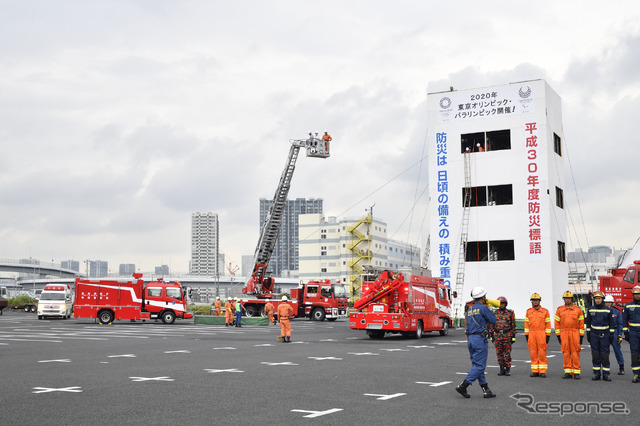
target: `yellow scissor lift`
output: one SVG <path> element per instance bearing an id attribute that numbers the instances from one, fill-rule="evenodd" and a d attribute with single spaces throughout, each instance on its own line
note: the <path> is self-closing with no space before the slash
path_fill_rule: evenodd
<path id="1" fill-rule="evenodd" d="M 371 245 L 370 226 L 372 223 L 372 215 L 370 214 L 361 219 L 352 226 L 347 228 L 348 234 L 349 266 L 349 284 L 351 288 L 351 300 L 357 300 L 360 296 L 361 277 L 364 272 L 364 266 L 370 265 L 372 256 Z"/>

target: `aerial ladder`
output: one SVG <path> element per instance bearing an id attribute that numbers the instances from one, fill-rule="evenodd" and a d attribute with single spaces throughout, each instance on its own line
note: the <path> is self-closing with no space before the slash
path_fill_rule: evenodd
<path id="1" fill-rule="evenodd" d="M 261 298 L 269 298 L 273 296 L 274 279 L 267 276 L 267 268 L 282 224 L 283 216 L 299 150 L 305 148 L 307 157 L 326 158 L 330 157 L 330 141 L 311 137 L 304 140 L 290 140 L 291 145 L 286 163 L 274 196 L 272 204 L 264 222 L 255 252 L 252 273 L 242 290 L 244 294 L 251 294 Z"/>
<path id="2" fill-rule="evenodd" d="M 470 154 L 468 151 L 463 154 L 464 162 L 464 177 L 465 187 L 464 185 L 462 220 L 460 234 L 460 245 L 457 270 L 456 275 L 456 285 L 455 289 L 457 296 L 454 300 L 454 318 L 464 318 L 464 312 L 462 312 L 463 300 L 462 294 L 464 289 L 465 272 L 466 250 L 468 235 L 469 216 L 471 203 L 471 184 L 470 161 Z"/>
<path id="3" fill-rule="evenodd" d="M 354 302 L 354 308 L 361 311 L 367 306 L 374 303 L 405 284 L 402 273 L 393 274 L 392 272 L 387 270 L 383 272 L 361 297 L 361 298 Z"/>

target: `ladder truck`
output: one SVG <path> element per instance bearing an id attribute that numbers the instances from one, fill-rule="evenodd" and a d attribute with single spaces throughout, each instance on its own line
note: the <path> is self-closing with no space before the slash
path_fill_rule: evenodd
<path id="1" fill-rule="evenodd" d="M 255 250 L 252 273 L 243 287 L 243 293 L 263 299 L 273 297 L 274 279 L 267 276 L 267 267 L 271 256 L 282 224 L 283 216 L 297 158 L 301 148 L 306 148 L 306 157 L 325 158 L 330 157 L 330 141 L 311 137 L 305 140 L 292 140 L 287 160 L 273 199 L 273 202 L 265 220 L 264 225 Z"/>
<path id="2" fill-rule="evenodd" d="M 264 315 L 264 307 L 268 299 L 273 297 L 274 279 L 266 275 L 267 268 L 282 222 L 287 196 L 289 191 L 297 157 L 301 148 L 305 148 L 307 157 L 328 158 L 330 154 L 330 141 L 311 137 L 305 140 L 293 140 L 285 166 L 273 199 L 273 203 L 267 216 L 255 251 L 253 271 L 243 288 L 243 293 L 248 295 L 249 299 L 243 299 L 243 304 L 247 316 Z M 319 321 L 326 319 L 330 321 L 347 317 L 348 299 L 344 285 L 324 280 L 322 281 L 310 281 L 299 288 L 291 290 L 291 303 L 296 317 L 304 317 Z M 273 300 L 276 311 L 280 301 Z"/>

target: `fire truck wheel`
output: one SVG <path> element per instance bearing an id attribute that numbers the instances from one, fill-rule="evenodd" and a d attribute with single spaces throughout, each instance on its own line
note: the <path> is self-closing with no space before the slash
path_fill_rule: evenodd
<path id="1" fill-rule="evenodd" d="M 264 307 L 261 307 L 259 311 L 259 316 L 263 317 L 267 317 L 267 314 L 265 312 Z"/>
<path id="2" fill-rule="evenodd" d="M 440 336 L 444 336 L 448 334 L 449 326 L 449 322 L 447 318 L 443 319 L 443 324 L 442 328 L 439 332 Z"/>
<path id="3" fill-rule="evenodd" d="M 258 311 L 255 306 L 250 305 L 245 307 L 245 315 L 248 317 L 253 317 L 257 316 L 258 312 Z"/>
<path id="4" fill-rule="evenodd" d="M 318 307 L 313 310 L 311 314 L 311 318 L 316 321 L 324 321 L 326 315 L 324 309 Z"/>
<path id="5" fill-rule="evenodd" d="M 30 305 L 29 307 L 28 305 L 24 307 L 24 312 L 29 312 L 30 310 Z"/>
<path id="6" fill-rule="evenodd" d="M 173 324 L 175 321 L 175 314 L 171 311 L 164 311 L 161 316 L 163 324 Z"/>
<path id="7" fill-rule="evenodd" d="M 421 339 L 423 336 L 423 329 L 424 331 L 423 324 L 423 323 L 420 319 L 417 324 L 416 330 L 413 337 L 417 339 Z"/>
<path id="8" fill-rule="evenodd" d="M 114 318 L 114 314 L 111 310 L 105 309 L 98 313 L 98 318 L 100 323 L 103 324 L 108 324 L 113 322 Z"/>
<path id="9" fill-rule="evenodd" d="M 35 313 L 37 311 L 37 307 L 36 306 L 32 306 L 31 308 L 31 312 Z"/>

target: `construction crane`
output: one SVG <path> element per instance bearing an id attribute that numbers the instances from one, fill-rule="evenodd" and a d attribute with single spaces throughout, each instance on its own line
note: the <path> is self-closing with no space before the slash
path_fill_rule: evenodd
<path id="1" fill-rule="evenodd" d="M 260 298 L 272 297 L 274 281 L 272 277 L 267 277 L 267 267 L 275 246 L 276 241 L 282 224 L 284 210 L 300 148 L 306 148 L 306 157 L 325 158 L 330 157 L 330 140 L 325 140 L 313 137 L 310 133 L 310 138 L 303 140 L 290 140 L 291 146 L 287 160 L 273 199 L 271 207 L 265 219 L 255 252 L 254 257 L 252 274 L 247 280 L 243 289 L 243 294 L 253 294 Z"/>

